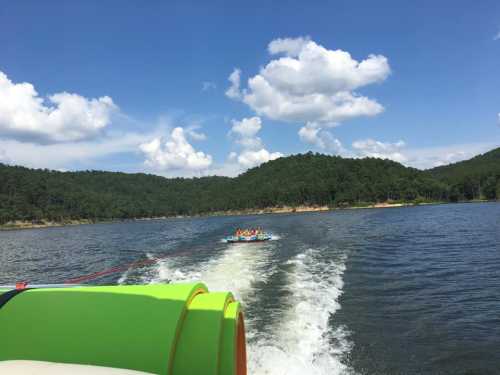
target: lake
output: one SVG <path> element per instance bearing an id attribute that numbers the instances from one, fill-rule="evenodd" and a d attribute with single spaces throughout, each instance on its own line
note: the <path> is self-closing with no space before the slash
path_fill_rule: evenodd
<path id="1" fill-rule="evenodd" d="M 32 283 L 55 283 L 115 266 L 159 256 L 165 257 L 158 263 L 109 275 L 92 283 L 144 283 L 201 280 L 212 290 L 230 290 L 244 303 L 247 327 L 249 374 L 499 374 L 500 368 L 500 203 L 478 203 L 375 209 L 349 210 L 315 213 L 155 220 L 0 232 L 0 284 L 11 284 L 19 280 L 28 280 Z M 220 240 L 238 227 L 262 227 L 276 235 L 273 241 L 251 244 L 226 244 Z"/>

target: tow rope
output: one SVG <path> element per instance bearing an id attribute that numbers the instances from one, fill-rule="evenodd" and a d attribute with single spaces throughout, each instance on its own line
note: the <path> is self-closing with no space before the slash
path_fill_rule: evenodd
<path id="1" fill-rule="evenodd" d="M 129 270 L 134 268 L 138 268 L 147 265 L 153 264 L 161 260 L 159 257 L 154 259 L 149 259 L 141 261 L 138 261 L 125 265 L 113 267 L 105 270 L 82 276 L 74 278 L 69 279 L 64 282 L 66 284 L 78 284 L 95 279 L 108 275 Z"/>
<path id="2" fill-rule="evenodd" d="M 141 260 L 130 263 L 117 266 L 107 269 L 93 273 L 73 278 L 67 279 L 63 284 L 80 284 L 92 280 L 116 273 L 128 271 L 129 270 L 138 268 L 157 263 L 167 258 L 180 256 L 190 254 L 193 252 L 193 249 L 171 254 L 165 254 L 149 259 Z"/>

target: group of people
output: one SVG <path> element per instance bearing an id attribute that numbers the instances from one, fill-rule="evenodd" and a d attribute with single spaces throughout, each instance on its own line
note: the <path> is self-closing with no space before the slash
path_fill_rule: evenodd
<path id="1" fill-rule="evenodd" d="M 250 236 L 254 236 L 264 234 L 264 231 L 260 228 L 244 229 L 240 229 L 238 228 L 235 232 L 235 236 L 239 237 L 242 236 L 246 237 Z"/>

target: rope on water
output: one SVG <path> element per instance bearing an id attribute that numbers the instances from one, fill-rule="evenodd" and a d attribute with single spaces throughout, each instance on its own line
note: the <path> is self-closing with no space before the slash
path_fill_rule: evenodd
<path id="1" fill-rule="evenodd" d="M 166 258 L 180 256 L 190 254 L 194 251 L 192 250 L 188 250 L 180 252 L 165 254 L 148 259 L 136 261 L 128 264 L 116 266 L 108 269 L 85 275 L 73 278 L 67 279 L 63 284 L 80 284 L 92 280 L 116 273 L 123 272 L 133 269 L 138 268 L 157 263 L 161 261 Z"/>

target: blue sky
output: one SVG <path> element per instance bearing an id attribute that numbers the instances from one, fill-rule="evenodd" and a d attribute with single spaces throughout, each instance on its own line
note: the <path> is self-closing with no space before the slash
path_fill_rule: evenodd
<path id="1" fill-rule="evenodd" d="M 169 176 L 220 174 L 234 175 L 250 167 L 280 156 L 311 150 L 350 157 L 385 157 L 422 168 L 460 160 L 500 145 L 500 37 L 500 3 L 496 1 L 344 2 L 228 2 L 90 1 L 4 2 L 0 10 L 0 138 L 0 162 L 66 170 L 91 169 L 141 171 Z M 231 95 L 226 93 L 232 84 L 227 78 L 239 68 L 239 85 Z M 272 88 L 269 92 L 258 81 Z"/>

